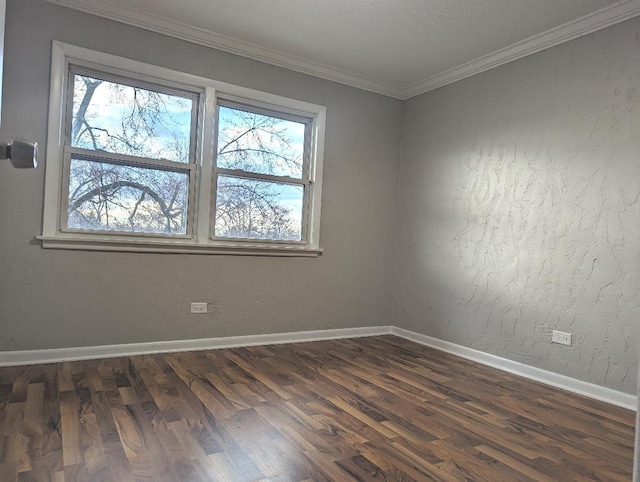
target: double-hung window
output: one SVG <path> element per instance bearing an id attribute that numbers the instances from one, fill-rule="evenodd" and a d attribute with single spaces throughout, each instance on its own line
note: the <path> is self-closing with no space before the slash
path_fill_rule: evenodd
<path id="1" fill-rule="evenodd" d="M 218 100 L 217 117 L 217 153 L 215 167 L 215 222 L 213 226 L 213 239 L 262 239 L 288 243 L 303 243 L 307 236 L 308 196 L 312 187 L 308 171 L 310 164 L 308 159 L 312 122 L 310 118 L 286 114 L 223 99 Z"/>
<path id="2" fill-rule="evenodd" d="M 191 186 L 195 185 L 195 159 L 198 94 L 187 91 L 171 90 L 165 87 L 77 67 L 72 65 L 69 70 L 67 111 L 64 118 L 63 183 L 60 224 L 61 231 L 71 233 L 119 233 L 129 235 L 149 235 L 167 237 L 190 237 L 193 228 L 190 222 L 194 202 L 190 202 Z"/>
<path id="3" fill-rule="evenodd" d="M 324 107 L 227 84 L 65 44 L 54 41 L 48 142 L 46 160 L 45 206 L 42 241 L 44 247 L 79 249 L 314 256 L 320 252 L 319 236 L 322 160 L 325 112 Z"/>

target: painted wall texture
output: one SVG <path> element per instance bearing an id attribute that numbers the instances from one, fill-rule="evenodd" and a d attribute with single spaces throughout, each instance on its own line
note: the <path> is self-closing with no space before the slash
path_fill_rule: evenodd
<path id="1" fill-rule="evenodd" d="M 390 317 L 394 235 L 392 231 L 399 151 L 402 102 L 108 21 L 38 0 L 8 0 L 7 17 L 6 61 L 1 138 L 17 135 L 38 141 L 43 148 L 46 142 L 51 46 L 53 39 L 223 81 L 327 106 L 327 119 L 321 240 L 326 255 L 316 259 L 78 252 L 42 249 L 34 237 L 41 232 L 42 204 L 45 158 L 35 172 L 11 169 L 8 162 L 0 163 L 0 350 L 80 346 L 325 329 L 388 324 Z M 210 301 L 208 315 L 188 315 L 189 301 Z"/>
<path id="2" fill-rule="evenodd" d="M 393 319 L 399 326 L 506 358 L 626 392 L 636 394 L 639 336 L 640 264 L 640 20 L 633 20 L 526 58 L 405 102 L 399 193 Z M 567 347 L 550 343 L 552 328 L 573 333 L 573 346 Z"/>

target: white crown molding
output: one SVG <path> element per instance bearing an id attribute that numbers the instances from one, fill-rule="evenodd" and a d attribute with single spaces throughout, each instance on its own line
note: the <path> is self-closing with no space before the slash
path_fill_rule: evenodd
<path id="1" fill-rule="evenodd" d="M 423 345 L 488 366 L 554 387 L 634 411 L 638 409 L 637 402 L 639 397 L 549 371 L 537 368 L 453 343 L 404 329 L 392 326 L 390 330 L 392 334 Z"/>
<path id="2" fill-rule="evenodd" d="M 390 84 L 361 76 L 319 63 L 310 61 L 278 51 L 266 48 L 179 22 L 128 7 L 122 2 L 117 3 L 102 0 L 46 0 L 52 3 L 151 31 L 219 50 L 317 77 L 398 99 L 402 98 L 403 92 L 401 88 Z"/>
<path id="3" fill-rule="evenodd" d="M 405 100 L 511 62 L 561 44 L 589 34 L 640 15 L 640 0 L 625 0 L 565 24 L 463 64 L 418 82 L 402 89 L 402 99 Z"/>
<path id="4" fill-rule="evenodd" d="M 338 69 L 208 31 L 134 9 L 125 5 L 124 1 L 114 0 L 47 0 L 49 2 L 184 40 L 310 75 L 402 100 L 406 100 L 413 97 L 566 42 L 640 15 L 640 0 L 625 0 L 487 55 L 463 64 L 405 87 L 390 84 L 361 76 Z"/>
<path id="5" fill-rule="evenodd" d="M 385 335 L 392 334 L 429 347 L 555 387 L 631 410 L 637 410 L 637 397 L 635 396 L 544 370 L 452 343 L 393 326 L 375 326 L 352 328 L 226 337 L 155 342 L 34 350 L 8 351 L 0 352 L 0 367 L 40 364 L 163 353 L 194 351 L 262 345 L 269 345 Z"/>

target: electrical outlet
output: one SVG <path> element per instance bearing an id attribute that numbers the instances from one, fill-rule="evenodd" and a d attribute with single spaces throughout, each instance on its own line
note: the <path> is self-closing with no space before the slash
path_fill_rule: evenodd
<path id="1" fill-rule="evenodd" d="M 572 341 L 572 334 L 555 330 L 553 330 L 552 335 L 552 343 L 556 343 L 564 345 L 570 346 Z"/>
<path id="2" fill-rule="evenodd" d="M 208 309 L 207 303 L 197 302 L 192 302 L 190 305 L 190 313 L 200 314 L 204 314 L 207 313 L 207 307 Z"/>

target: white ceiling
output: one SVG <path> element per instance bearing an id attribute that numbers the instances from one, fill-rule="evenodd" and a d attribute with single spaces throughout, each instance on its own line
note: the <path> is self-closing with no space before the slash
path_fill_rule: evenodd
<path id="1" fill-rule="evenodd" d="M 640 0 L 269 0 L 48 0 L 53 2 L 257 59 L 400 98 L 407 98 L 640 14 Z"/>

